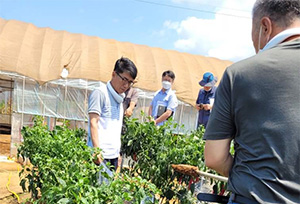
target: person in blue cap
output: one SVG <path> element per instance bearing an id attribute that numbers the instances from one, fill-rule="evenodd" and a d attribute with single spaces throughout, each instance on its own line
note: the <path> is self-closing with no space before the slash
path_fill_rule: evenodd
<path id="1" fill-rule="evenodd" d="M 216 93 L 217 88 L 215 85 L 217 81 L 217 77 L 215 77 L 211 72 L 208 72 L 204 73 L 203 78 L 198 84 L 202 87 L 199 92 L 198 97 L 196 101 L 196 107 L 198 111 L 198 117 L 197 130 L 201 124 L 202 125 L 206 128 L 207 123 L 212 109 L 215 96 L 215 91 Z"/>

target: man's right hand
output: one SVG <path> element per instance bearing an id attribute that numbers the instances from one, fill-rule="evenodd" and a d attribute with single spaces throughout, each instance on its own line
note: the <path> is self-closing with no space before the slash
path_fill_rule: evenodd
<path id="1" fill-rule="evenodd" d="M 197 110 L 202 110 L 203 108 L 203 104 L 196 104 L 196 106 L 195 106 Z"/>
<path id="2" fill-rule="evenodd" d="M 100 154 L 98 154 L 94 161 L 95 164 L 100 165 L 100 164 L 103 160 L 102 155 Z M 94 157 L 96 156 L 95 154 Z"/>

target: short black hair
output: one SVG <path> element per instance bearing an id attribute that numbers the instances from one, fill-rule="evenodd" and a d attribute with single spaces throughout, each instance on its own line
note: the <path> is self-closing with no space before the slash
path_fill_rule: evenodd
<path id="1" fill-rule="evenodd" d="M 130 59 L 123 57 L 121 57 L 121 58 L 117 60 L 115 64 L 114 71 L 121 74 L 121 73 L 125 72 L 125 71 L 129 73 L 132 78 L 135 79 L 137 75 L 137 69 L 135 65 Z"/>
<path id="2" fill-rule="evenodd" d="M 167 76 L 169 76 L 174 82 L 175 76 L 175 75 L 173 71 L 169 70 L 165 71 L 164 71 L 162 75 L 162 77 Z"/>

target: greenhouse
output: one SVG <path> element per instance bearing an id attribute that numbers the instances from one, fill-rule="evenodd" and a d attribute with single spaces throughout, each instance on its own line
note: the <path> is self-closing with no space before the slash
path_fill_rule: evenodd
<path id="1" fill-rule="evenodd" d="M 27 77 L 1 71 L 0 74 L 0 87 L 2 91 L 0 94 L 1 107 L 0 105 L 1 115 L 1 134 L 10 134 L 10 130 L 12 131 L 12 135 L 20 135 L 20 128 L 26 125 L 33 125 L 32 117 L 35 115 L 45 116 L 47 124 L 51 128 L 65 120 L 69 120 L 72 127 L 82 128 L 87 129 L 88 112 L 87 109 L 88 96 L 92 90 L 106 84 L 99 81 L 92 81 L 81 79 L 61 79 L 53 81 L 40 85 L 34 80 Z M 178 107 L 174 115 L 174 121 L 179 124 L 184 125 L 186 130 L 194 130 L 196 126 L 197 111 L 190 105 L 181 101 L 179 101 Z M 139 99 L 133 115 L 134 118 L 137 118 L 141 121 L 147 120 L 146 119 L 147 114 L 141 114 L 141 112 L 147 113 L 149 106 L 155 92 L 145 91 L 138 89 L 139 95 Z M 14 151 L 14 142 L 19 143 L 23 139 L 16 137 L 12 137 L 14 140 L 11 145 L 11 150 Z M 180 132 L 180 128 L 176 131 Z"/>
<path id="2" fill-rule="evenodd" d="M 139 91 L 139 100 L 133 116 L 141 121 L 145 120 L 145 116 L 141 112 L 147 113 L 151 101 L 155 92 L 161 88 L 161 73 L 166 70 L 172 70 L 176 75 L 174 89 L 179 100 L 179 105 L 174 115 L 174 121 L 183 126 L 188 130 L 194 130 L 196 126 L 197 111 L 193 107 L 200 88 L 198 83 L 204 72 L 211 71 L 217 76 L 221 77 L 224 71 L 232 62 L 212 58 L 156 48 L 113 40 L 109 40 L 78 34 L 74 34 L 63 31 L 56 31 L 50 28 L 39 28 L 31 24 L 13 20 L 5 20 L 0 18 L 0 83 L 1 133 L 6 145 L 10 145 L 9 154 L 16 155 L 16 145 L 23 140 L 20 131 L 23 126 L 32 124 L 32 115 L 38 115 L 45 116 L 47 125 L 51 128 L 65 120 L 71 121 L 71 126 L 87 129 L 87 102 L 89 94 L 92 90 L 103 85 L 110 79 L 115 60 L 123 56 L 130 58 L 136 65 L 138 69 L 138 82 L 135 86 Z M 180 133 L 180 129 L 175 130 Z"/>

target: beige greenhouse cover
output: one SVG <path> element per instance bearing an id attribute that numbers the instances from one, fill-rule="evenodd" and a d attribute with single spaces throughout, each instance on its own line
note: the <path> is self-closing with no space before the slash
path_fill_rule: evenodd
<path id="1" fill-rule="evenodd" d="M 5 20 L 0 17 L 0 71 L 5 71 L 14 72 L 34 79 L 41 83 L 53 80 L 58 79 L 65 65 L 69 72 L 68 78 L 74 78 L 94 80 L 99 80 L 103 82 L 110 80 L 115 61 L 122 56 L 130 58 L 136 65 L 138 69 L 138 82 L 135 86 L 143 90 L 155 91 L 161 88 L 161 76 L 162 72 L 169 69 L 175 72 L 176 77 L 174 85 L 177 97 L 181 100 L 190 104 L 194 104 L 200 87 L 198 83 L 204 72 L 210 71 L 216 75 L 220 79 L 226 67 L 233 62 L 175 51 L 168 50 L 130 43 L 79 34 L 74 34 L 64 31 L 57 31 L 50 28 L 39 28 L 30 23 L 26 23 L 14 20 Z"/>

